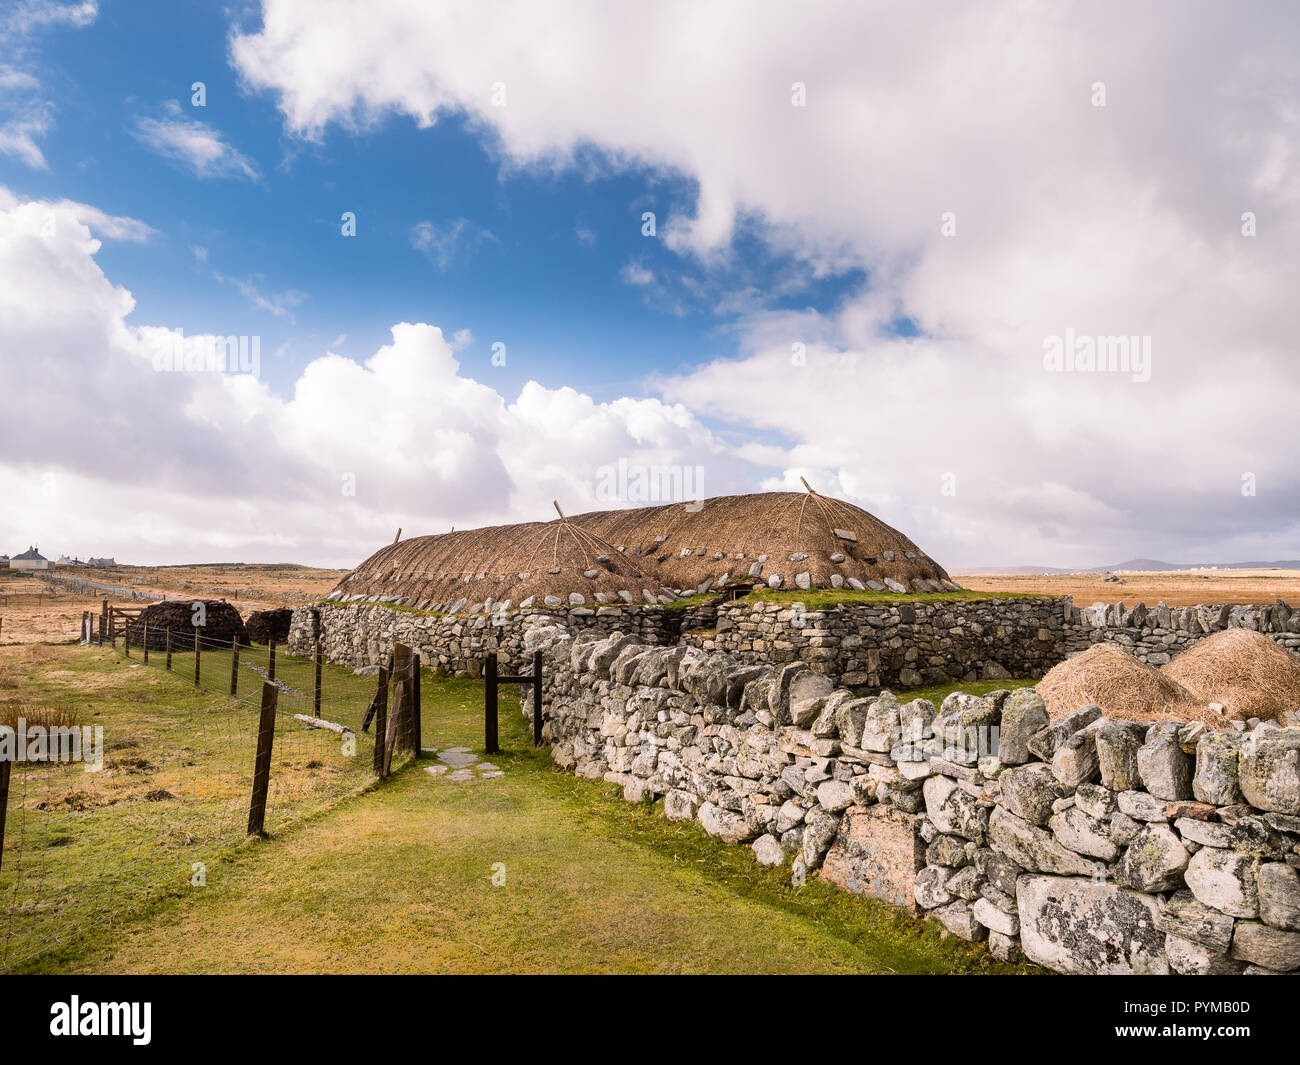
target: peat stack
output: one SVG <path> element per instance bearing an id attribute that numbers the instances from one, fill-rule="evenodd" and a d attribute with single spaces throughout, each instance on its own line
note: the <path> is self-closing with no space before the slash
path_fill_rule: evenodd
<path id="1" fill-rule="evenodd" d="M 192 621 L 194 617 L 193 604 L 198 601 L 168 601 L 150 605 L 127 627 L 132 646 L 142 646 L 146 625 L 148 633 L 148 645 L 151 650 L 165 649 L 166 631 L 171 630 L 174 650 L 181 651 L 192 646 L 194 628 Z M 236 635 L 241 644 L 248 644 L 248 634 L 241 616 L 234 606 L 223 600 L 203 600 L 206 613 L 206 625 L 201 629 L 206 649 L 218 644 L 228 647 Z"/>
<path id="2" fill-rule="evenodd" d="M 288 642 L 293 611 L 287 607 L 278 609 L 254 611 L 249 616 L 246 622 L 246 629 L 249 642 L 267 644 L 273 641 L 280 645 Z"/>

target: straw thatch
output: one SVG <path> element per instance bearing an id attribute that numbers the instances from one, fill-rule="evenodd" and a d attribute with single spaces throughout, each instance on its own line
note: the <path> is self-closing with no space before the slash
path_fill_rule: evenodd
<path id="1" fill-rule="evenodd" d="M 581 514 L 571 520 L 650 564 L 662 582 L 676 588 L 694 589 L 725 574 L 742 578 L 754 568 L 765 581 L 780 575 L 782 588 L 795 589 L 797 575 L 807 573 L 811 587 L 831 587 L 833 575 L 884 591 L 888 579 L 908 591 L 942 591 L 949 575 L 900 532 L 853 504 L 812 492 L 780 492 L 719 497 L 696 504 L 679 504 Z"/>
<path id="2" fill-rule="evenodd" d="M 1262 633 L 1242 628 L 1230 628 L 1205 637 L 1163 667 L 1162 674 L 1186 688 L 1200 701 L 1222 704 L 1229 718 L 1244 720 L 1253 718 L 1282 720 L 1282 713 L 1300 710 L 1300 659 Z"/>
<path id="3" fill-rule="evenodd" d="M 167 630 L 171 630 L 174 650 L 182 651 L 192 644 L 194 632 L 192 602 L 170 600 L 149 605 L 128 627 L 130 640 L 134 645 L 141 646 L 147 625 L 149 649 L 164 650 Z M 229 644 L 236 635 L 241 644 L 248 644 L 248 639 L 243 620 L 235 607 L 223 600 L 203 600 L 206 612 L 206 626 L 199 630 L 207 646 L 214 642 Z"/>
<path id="4" fill-rule="evenodd" d="M 457 610 L 478 606 L 520 605 L 531 600 L 542 606 L 548 596 L 561 599 L 565 605 L 586 605 L 608 601 L 656 601 L 663 589 L 628 558 L 590 532 L 567 520 L 544 523 L 527 523 L 453 532 L 398 542 L 377 552 L 341 581 L 330 597 L 340 601 L 366 599 L 430 609 Z"/>
<path id="5" fill-rule="evenodd" d="M 253 611 L 246 620 L 246 627 L 249 643 L 268 644 L 273 641 L 277 643 L 284 643 L 288 641 L 293 612 L 290 608 Z"/>
<path id="6" fill-rule="evenodd" d="M 329 597 L 341 602 L 369 600 L 436 609 L 487 603 L 561 600 L 566 604 L 612 602 L 669 602 L 673 597 L 718 589 L 727 582 L 755 579 L 787 589 L 841 587 L 903 592 L 957 590 L 945 571 L 905 536 L 854 505 L 809 491 L 719 497 L 695 503 L 588 513 L 547 523 L 525 523 L 415 538 L 383 548 L 341 581 Z"/>
<path id="7" fill-rule="evenodd" d="M 1211 711 L 1177 682 L 1113 644 L 1098 643 L 1052 668 L 1036 686 L 1046 705 L 1050 719 L 1057 720 L 1089 705 L 1099 706 L 1108 719 L 1132 721 L 1203 721 L 1214 727 L 1223 727 L 1227 722 Z"/>

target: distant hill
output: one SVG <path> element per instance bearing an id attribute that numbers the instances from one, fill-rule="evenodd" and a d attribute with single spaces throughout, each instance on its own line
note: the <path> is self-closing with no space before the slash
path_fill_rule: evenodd
<path id="1" fill-rule="evenodd" d="M 1171 563 L 1160 560 L 1139 558 L 1128 560 L 1111 565 L 1074 569 L 1044 566 L 1025 565 L 998 567 L 970 567 L 959 571 L 972 575 L 990 574 L 1023 575 L 1055 575 L 1075 573 L 1140 572 L 1158 572 L 1200 569 L 1300 569 L 1300 560 L 1252 561 L 1225 563 Z"/>

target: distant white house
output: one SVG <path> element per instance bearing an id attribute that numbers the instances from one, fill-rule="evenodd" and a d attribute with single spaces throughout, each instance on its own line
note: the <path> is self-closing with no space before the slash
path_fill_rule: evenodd
<path id="1" fill-rule="evenodd" d="M 52 568 L 50 561 L 39 553 L 37 547 L 30 547 L 27 551 L 12 557 L 9 563 L 10 570 L 47 570 Z"/>
<path id="2" fill-rule="evenodd" d="M 116 565 L 115 559 L 111 557 L 105 558 L 97 558 L 93 557 L 88 560 L 87 566 L 96 567 L 111 567 Z"/>
<path id="3" fill-rule="evenodd" d="M 57 561 L 56 566 L 63 567 L 86 567 L 86 563 L 77 558 L 70 558 L 64 554 Z"/>

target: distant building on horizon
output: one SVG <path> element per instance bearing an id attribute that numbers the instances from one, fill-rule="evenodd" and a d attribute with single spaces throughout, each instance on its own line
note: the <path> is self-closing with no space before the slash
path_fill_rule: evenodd
<path id="1" fill-rule="evenodd" d="M 116 565 L 115 559 L 111 557 L 103 558 L 97 558 L 91 557 L 86 564 L 92 567 L 111 567 Z"/>
<path id="2" fill-rule="evenodd" d="M 31 546 L 27 551 L 12 557 L 9 561 L 9 569 L 14 570 L 30 571 L 41 570 L 47 570 L 51 568 L 51 562 L 40 553 L 37 547 Z"/>

